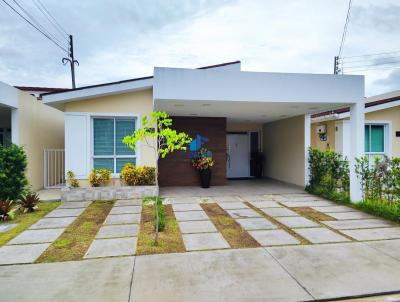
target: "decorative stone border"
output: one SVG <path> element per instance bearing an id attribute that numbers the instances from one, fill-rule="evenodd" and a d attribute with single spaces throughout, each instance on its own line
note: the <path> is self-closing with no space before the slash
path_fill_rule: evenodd
<path id="1" fill-rule="evenodd" d="M 127 199 L 141 198 L 147 196 L 152 196 L 154 192 L 158 193 L 158 187 L 154 186 L 107 186 L 105 187 L 98 187 L 78 188 L 74 188 L 66 187 L 61 190 L 61 200 L 65 202 L 66 201 L 81 201 L 85 200 L 90 201 L 96 200 Z"/>

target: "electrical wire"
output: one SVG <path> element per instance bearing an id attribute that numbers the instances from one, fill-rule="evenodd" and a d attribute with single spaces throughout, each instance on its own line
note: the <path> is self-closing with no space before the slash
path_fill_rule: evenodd
<path id="1" fill-rule="evenodd" d="M 352 70 L 348 71 L 346 70 L 345 69 L 344 74 L 352 73 L 356 73 L 366 71 L 383 70 L 393 70 L 400 69 L 400 65 L 399 67 L 382 68 L 372 68 L 366 69 Z"/>
<path id="2" fill-rule="evenodd" d="M 60 35 L 68 41 L 69 35 L 66 31 L 57 21 L 49 11 L 42 3 L 40 0 L 31 0 L 38 9 L 46 18 L 50 23 L 56 30 Z"/>
<path id="3" fill-rule="evenodd" d="M 391 56 L 387 57 L 379 57 L 368 59 L 359 60 L 347 61 L 343 61 L 342 59 L 341 64 L 348 64 L 355 63 L 366 62 L 374 60 L 389 59 L 400 59 L 400 56 Z"/>
<path id="4" fill-rule="evenodd" d="M 338 57 L 340 58 L 342 53 L 346 37 L 348 28 L 348 26 L 350 18 L 351 8 L 352 4 L 352 0 L 349 0 L 349 2 L 346 19 L 343 31 L 341 42 L 339 50 Z"/>
<path id="5" fill-rule="evenodd" d="M 349 58 L 355 58 L 366 57 L 382 55 L 391 54 L 400 53 L 400 51 L 393 51 L 391 52 L 384 52 L 372 54 L 368 54 L 364 55 L 354 56 L 342 57 L 341 60 Z"/>
<path id="6" fill-rule="evenodd" d="M 34 24 L 30 21 L 17 10 L 10 4 L 5 0 L 0 0 L 4 3 L 9 7 L 18 15 L 30 25 L 38 31 L 62 50 L 68 53 L 68 50 L 55 41 L 53 38 L 44 32 Z"/>

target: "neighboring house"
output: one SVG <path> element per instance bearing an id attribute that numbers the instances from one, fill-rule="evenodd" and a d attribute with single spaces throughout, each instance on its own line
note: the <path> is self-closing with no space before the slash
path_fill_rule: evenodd
<path id="1" fill-rule="evenodd" d="M 27 155 L 28 162 L 27 177 L 29 183 L 33 190 L 43 189 L 45 176 L 44 161 L 44 151 L 47 149 L 64 149 L 64 129 L 63 114 L 53 108 L 45 105 L 31 94 L 36 90 L 33 86 L 28 89 L 25 87 L 15 88 L 0 81 L 0 144 L 3 145 L 11 142 L 23 146 Z M 39 92 L 48 91 L 55 91 L 51 88 L 40 88 Z M 54 178 L 54 182 L 63 182 L 62 178 L 57 179 L 55 175 L 50 175 Z M 57 160 L 61 163 L 60 159 Z"/>
<path id="2" fill-rule="evenodd" d="M 353 160 L 363 152 L 363 118 L 364 77 L 351 75 L 295 74 L 241 71 L 241 65 L 238 61 L 196 69 L 172 68 L 154 68 L 154 76 L 76 88 L 71 90 L 41 94 L 42 102 L 63 112 L 65 120 L 65 171 L 72 170 L 83 185 L 88 186 L 88 175 L 92 168 L 107 168 L 113 172 L 113 181 L 116 186 L 119 182 L 119 172 L 125 163 L 130 162 L 140 165 L 155 165 L 155 159 L 152 152 L 139 144 L 135 154 L 120 142 L 124 136 L 131 133 L 140 126 L 141 117 L 157 110 L 165 111 L 173 117 L 175 129 L 187 132 L 193 138 L 201 136 L 204 143 L 212 152 L 215 162 L 212 185 L 224 185 L 227 178 L 251 178 L 250 151 L 262 151 L 266 155 L 264 176 L 302 186 L 306 185 L 308 177 L 307 151 L 311 143 L 311 114 L 346 106 L 351 106 L 351 131 L 353 138 L 349 147 Z M 191 166 L 190 151 L 185 152 L 175 152 L 160 161 L 160 186 L 198 185 L 198 175 Z M 351 192 L 353 199 L 361 199 L 360 187 L 352 168 L 351 175 Z"/>
<path id="3" fill-rule="evenodd" d="M 376 156 L 386 155 L 390 157 L 400 157 L 400 90 L 391 92 L 366 98 L 365 99 L 365 129 L 364 150 L 365 154 L 372 158 Z M 350 137 L 349 114 L 349 107 L 336 110 L 317 114 L 312 117 L 311 137 L 312 135 L 312 146 L 324 150 L 329 148 L 335 150 L 345 156 L 349 157 L 350 153 L 348 148 Z"/>

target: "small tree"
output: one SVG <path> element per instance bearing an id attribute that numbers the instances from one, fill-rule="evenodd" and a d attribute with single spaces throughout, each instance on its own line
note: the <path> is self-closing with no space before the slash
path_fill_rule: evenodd
<path id="1" fill-rule="evenodd" d="M 156 162 L 155 167 L 155 183 L 156 187 L 153 194 L 156 198 L 155 204 L 156 222 L 156 229 L 155 244 L 158 245 L 159 219 L 159 198 L 157 189 L 158 187 L 158 162 L 160 158 L 165 158 L 167 154 L 171 153 L 177 150 L 186 150 L 186 146 L 193 140 L 184 132 L 178 132 L 170 128 L 172 125 L 172 120 L 166 112 L 157 112 L 152 112 L 150 117 L 144 116 L 141 122 L 140 128 L 135 131 L 132 135 L 124 137 L 123 142 L 125 144 L 135 152 L 137 143 L 140 141 L 144 142 L 146 147 L 150 148 L 153 150 Z"/>

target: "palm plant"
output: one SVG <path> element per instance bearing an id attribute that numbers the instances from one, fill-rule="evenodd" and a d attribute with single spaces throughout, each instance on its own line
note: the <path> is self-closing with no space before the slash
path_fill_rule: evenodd
<path id="1" fill-rule="evenodd" d="M 24 208 L 24 212 L 33 212 L 40 201 L 38 194 L 35 194 L 31 193 L 24 196 L 20 199 L 20 203 L 23 208 Z"/>
<path id="2" fill-rule="evenodd" d="M 13 201 L 11 200 L 0 200 L 0 221 L 5 221 L 10 219 L 10 212 L 12 209 L 13 205 Z"/>

